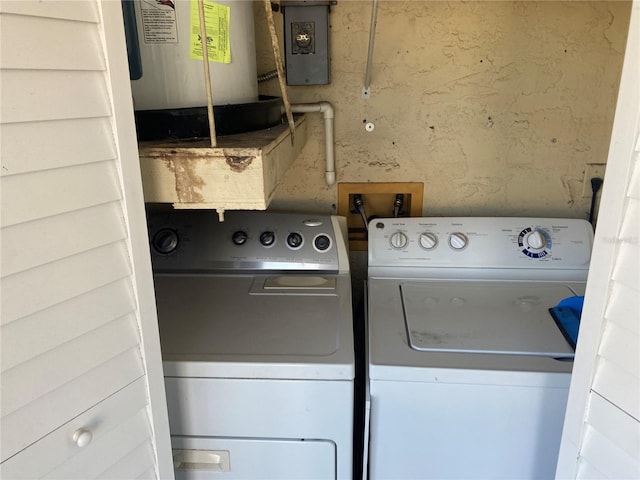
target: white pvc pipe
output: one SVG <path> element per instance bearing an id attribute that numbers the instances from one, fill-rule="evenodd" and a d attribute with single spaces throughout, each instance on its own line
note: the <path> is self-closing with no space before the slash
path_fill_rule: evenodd
<path id="1" fill-rule="evenodd" d="M 324 117 L 325 125 L 326 164 L 325 173 L 326 182 L 329 187 L 335 184 L 336 176 L 335 169 L 334 146 L 334 111 L 332 105 L 328 102 L 320 102 L 316 103 L 292 104 L 291 107 L 293 113 L 309 113 L 318 112 L 323 113 Z"/>

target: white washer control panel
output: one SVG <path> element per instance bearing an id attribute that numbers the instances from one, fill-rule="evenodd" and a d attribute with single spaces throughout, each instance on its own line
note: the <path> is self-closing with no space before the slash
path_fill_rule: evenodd
<path id="1" fill-rule="evenodd" d="M 489 268 L 545 268 L 582 269 L 588 267 L 593 241 L 593 229 L 586 220 L 571 219 L 479 217 L 418 217 L 406 218 L 373 219 L 369 225 L 369 266 L 456 267 Z"/>

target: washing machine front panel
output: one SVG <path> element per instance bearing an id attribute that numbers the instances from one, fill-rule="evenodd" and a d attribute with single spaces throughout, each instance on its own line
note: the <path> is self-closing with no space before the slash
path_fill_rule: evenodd
<path id="1" fill-rule="evenodd" d="M 568 384 L 565 388 L 545 387 L 533 388 L 528 385 L 496 385 L 489 383 L 464 384 L 456 383 L 375 380 L 371 382 L 371 427 L 369 447 L 370 479 L 386 480 L 409 479 L 422 480 L 465 479 L 553 479 L 568 393 Z"/>

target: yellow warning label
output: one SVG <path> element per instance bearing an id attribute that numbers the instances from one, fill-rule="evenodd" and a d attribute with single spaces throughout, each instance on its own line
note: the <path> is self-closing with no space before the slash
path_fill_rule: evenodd
<path id="1" fill-rule="evenodd" d="M 204 6 L 207 42 L 207 48 L 209 61 L 221 63 L 231 63 L 230 40 L 229 35 L 230 7 L 205 0 L 204 1 Z M 193 59 L 203 59 L 202 45 L 198 4 L 197 0 L 191 0 L 190 45 L 190 57 Z"/>

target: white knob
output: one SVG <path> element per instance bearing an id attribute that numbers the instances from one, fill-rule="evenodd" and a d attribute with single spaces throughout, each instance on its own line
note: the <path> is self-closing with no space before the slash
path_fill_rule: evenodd
<path id="1" fill-rule="evenodd" d="M 73 440 L 78 447 L 82 448 L 86 446 L 90 443 L 92 439 L 92 435 L 91 431 L 87 430 L 81 428 L 75 431 L 73 435 Z"/>
<path id="2" fill-rule="evenodd" d="M 542 249 L 546 246 L 547 242 L 546 237 L 540 230 L 537 229 L 530 233 L 530 234 L 527 238 L 527 242 L 528 246 L 534 249 Z"/>
<path id="3" fill-rule="evenodd" d="M 424 233 L 421 233 L 419 237 L 419 243 L 422 248 L 429 250 L 435 248 L 438 242 L 437 237 L 434 233 L 428 232 Z"/>
<path id="4" fill-rule="evenodd" d="M 406 235 L 402 232 L 398 231 L 391 235 L 390 242 L 392 247 L 396 249 L 400 249 L 404 248 L 407 244 L 408 243 L 408 239 Z"/>
<path id="5" fill-rule="evenodd" d="M 462 249 L 466 247 L 468 243 L 468 238 L 463 233 L 459 232 L 455 232 L 450 235 L 449 242 L 450 245 L 453 249 L 458 250 Z"/>

